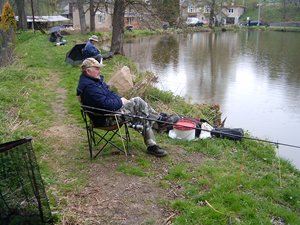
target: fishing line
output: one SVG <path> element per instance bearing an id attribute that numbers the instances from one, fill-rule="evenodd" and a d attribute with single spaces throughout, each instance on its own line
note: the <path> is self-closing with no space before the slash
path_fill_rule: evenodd
<path id="1" fill-rule="evenodd" d="M 102 109 L 94 107 L 83 105 L 80 106 L 86 111 L 85 109 L 90 109 L 94 110 L 99 111 L 99 113 L 103 114 L 103 112 L 109 113 L 110 114 L 122 116 L 129 117 L 136 119 L 146 120 L 154 122 L 163 123 L 169 125 L 175 125 L 176 123 L 149 118 L 141 116 L 134 115 L 122 113 L 117 111 L 113 111 L 105 109 Z M 229 135 L 233 137 L 241 138 L 250 140 L 263 142 L 278 145 L 285 146 L 289 147 L 298 148 L 300 149 L 300 146 L 284 143 L 280 142 L 276 142 L 262 139 L 250 137 L 247 137 L 234 134 L 229 134 L 225 132 L 219 131 L 214 130 L 214 134 L 215 133 L 226 135 Z M 201 128 L 194 128 L 193 126 L 193 129 L 201 131 L 211 132 L 211 130 L 209 130 Z M 180 125 L 181 126 L 187 128 L 191 128 L 190 126 Z M 92 111 L 91 111 L 87 111 L 87 113 L 97 113 Z"/>

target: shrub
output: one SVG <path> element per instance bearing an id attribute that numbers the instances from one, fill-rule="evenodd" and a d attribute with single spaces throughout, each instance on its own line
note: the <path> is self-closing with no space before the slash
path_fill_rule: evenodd
<path id="1" fill-rule="evenodd" d="M 3 66 L 11 62 L 13 57 L 13 51 L 15 47 L 15 36 L 16 24 L 15 15 L 12 8 L 9 3 L 8 1 L 4 4 L 1 16 L 0 25 L 0 49 L 1 53 L 0 66 Z"/>
<path id="2" fill-rule="evenodd" d="M 1 16 L 0 27 L 2 30 L 7 31 L 11 30 L 11 28 L 16 29 L 16 24 L 15 15 L 12 8 L 9 3 L 8 1 L 4 4 Z"/>

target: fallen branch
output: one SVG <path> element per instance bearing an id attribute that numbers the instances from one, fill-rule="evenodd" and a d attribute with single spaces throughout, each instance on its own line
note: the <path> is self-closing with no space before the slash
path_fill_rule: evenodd
<path id="1" fill-rule="evenodd" d="M 176 213 L 173 213 L 173 214 L 169 216 L 169 217 L 165 219 L 164 224 L 167 225 L 171 219 L 175 216 L 176 216 Z"/>

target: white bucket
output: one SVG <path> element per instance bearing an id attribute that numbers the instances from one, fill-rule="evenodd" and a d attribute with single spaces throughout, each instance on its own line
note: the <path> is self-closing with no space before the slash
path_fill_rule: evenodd
<path id="1" fill-rule="evenodd" d="M 180 120 L 173 126 L 174 130 L 175 134 L 176 134 L 176 138 L 186 140 L 191 140 L 195 139 L 195 131 L 196 125 L 194 122 L 186 120 Z"/>

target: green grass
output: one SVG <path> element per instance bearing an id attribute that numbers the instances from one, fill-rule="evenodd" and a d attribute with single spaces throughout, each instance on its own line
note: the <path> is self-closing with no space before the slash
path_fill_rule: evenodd
<path id="1" fill-rule="evenodd" d="M 142 169 L 137 166 L 133 166 L 129 164 L 123 164 L 118 166 L 117 170 L 124 173 L 124 174 L 138 176 L 142 177 L 147 175 L 146 174 Z"/>
<path id="2" fill-rule="evenodd" d="M 266 7 L 268 6 L 262 6 L 261 9 L 261 14 L 260 16 L 261 20 L 269 23 L 290 22 L 300 21 L 300 17 L 299 8 L 290 6 L 287 6 L 286 11 L 286 16 L 287 17 L 283 18 L 284 14 L 283 9 L 282 7 L 272 6 Z M 258 9 L 249 9 L 241 16 L 240 21 L 246 21 L 247 17 L 248 17 L 252 20 L 257 20 L 258 18 Z"/>
<path id="3" fill-rule="evenodd" d="M 137 30 L 129 31 L 125 31 L 125 37 L 127 38 L 131 38 L 139 36 L 139 37 L 143 36 L 156 35 L 157 33 L 157 31 L 146 29 L 144 30 Z"/>
<path id="4" fill-rule="evenodd" d="M 163 195 L 160 204 L 176 212 L 176 216 L 172 219 L 173 224 L 271 224 L 270 220 L 283 221 L 287 224 L 300 224 L 300 173 L 287 161 L 276 158 L 274 148 L 270 145 L 248 140 L 238 142 L 222 139 L 204 140 L 191 142 L 169 139 L 166 134 L 159 134 L 156 138 L 170 148 L 183 148 L 186 154 L 195 154 L 202 155 L 204 159 L 200 162 L 178 162 L 165 159 L 168 164 L 168 174 L 159 181 L 161 188 L 178 190 L 181 194 L 171 201 L 166 200 Z M 77 190 L 85 186 L 88 180 L 86 171 L 90 165 L 85 143 L 80 143 L 70 155 L 58 155 L 51 150 L 55 144 L 51 139 L 45 138 L 45 131 L 54 124 L 55 119 L 51 108 L 56 95 L 50 81 L 55 78 L 54 73 L 59 79 L 58 86 L 66 90 L 66 105 L 68 118 L 65 122 L 79 127 L 83 127 L 75 92 L 79 75 L 79 66 L 74 67 L 64 62 L 66 52 L 72 48 L 74 43 L 80 43 L 87 39 L 88 35 L 83 36 L 76 34 L 65 37 L 68 41 L 66 46 L 54 47 L 44 34 L 20 33 L 17 37 L 16 61 L 11 65 L 0 69 L 0 141 L 4 142 L 27 136 L 32 136 L 34 149 L 37 155 L 42 175 L 46 185 L 52 209 L 59 213 L 64 202 L 64 197 L 68 192 Z M 218 106 L 191 105 L 178 96 L 149 87 L 144 94 L 154 107 L 167 106 L 167 110 L 190 116 L 205 118 L 212 122 L 220 115 Z M 129 162 L 125 162 L 118 165 L 117 170 L 128 176 L 156 176 L 151 169 L 154 165 L 145 153 Z M 102 70 L 107 80 L 111 76 L 112 72 L 123 65 L 128 65 L 133 72 L 137 70 L 132 62 L 121 56 L 115 56 L 105 62 L 106 66 Z M 137 151 L 144 148 L 141 137 L 133 132 L 134 140 L 131 147 Z M 92 163 L 106 163 L 107 161 L 96 160 Z M 148 224 L 156 223 L 149 219 Z M 63 216 L 58 213 L 57 218 Z M 139 79 L 143 79 L 143 73 Z M 82 138 L 85 134 L 83 129 Z"/>
<path id="5" fill-rule="evenodd" d="M 300 219 L 297 214 L 291 213 L 298 211 L 300 204 L 300 198 L 298 190 L 300 183 L 294 179 L 288 179 L 281 177 L 281 185 L 280 185 L 278 164 L 273 149 L 268 146 L 262 148 L 261 144 L 256 144 L 249 141 L 245 143 L 235 144 L 231 141 L 225 140 L 216 141 L 206 140 L 196 150 L 212 156 L 214 160 L 209 160 L 204 164 L 194 167 L 188 169 L 187 166 L 177 165 L 170 169 L 169 174 L 165 179 L 175 181 L 184 189 L 185 199 L 175 200 L 172 204 L 173 209 L 179 211 L 181 215 L 177 217 L 174 224 L 271 224 L 270 221 L 273 217 L 280 218 L 288 224 L 300 224 Z M 284 176 L 299 177 L 299 173 L 283 167 L 279 170 Z M 219 145 L 223 146 L 221 152 Z M 214 151 L 209 151 L 213 149 L 218 149 Z"/>

